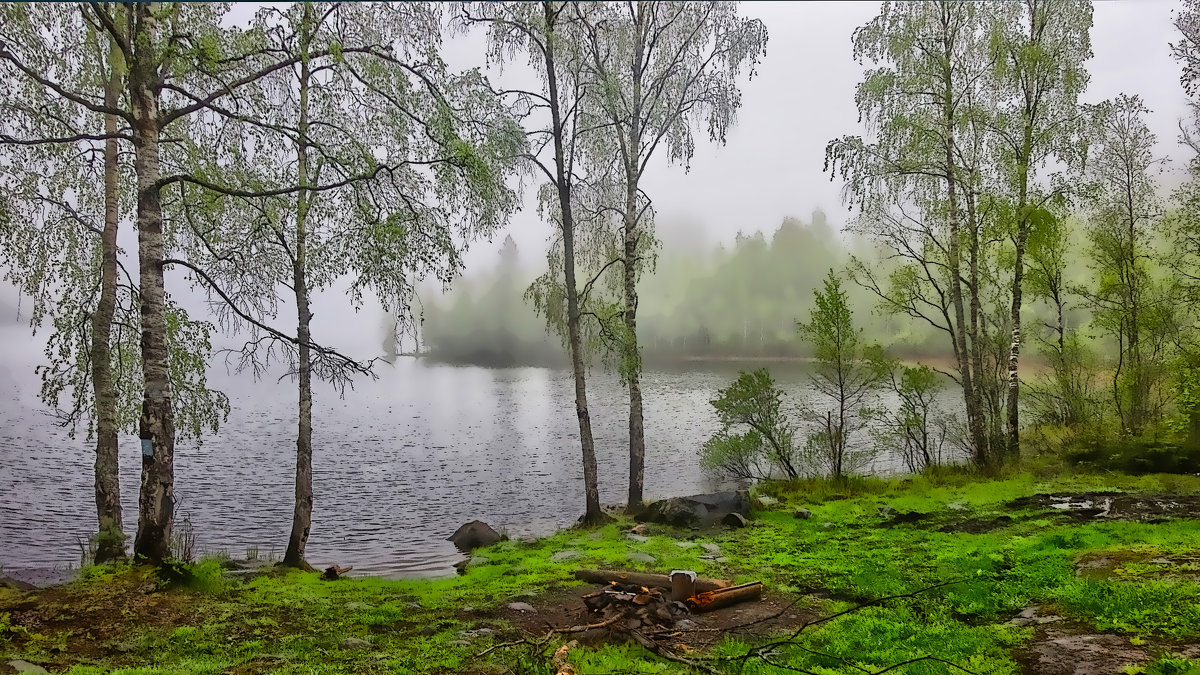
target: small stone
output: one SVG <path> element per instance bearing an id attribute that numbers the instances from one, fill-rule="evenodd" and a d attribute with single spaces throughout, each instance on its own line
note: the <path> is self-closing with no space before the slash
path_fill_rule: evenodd
<path id="1" fill-rule="evenodd" d="M 371 605 L 361 602 L 349 602 L 344 605 L 344 609 L 348 611 L 365 611 L 373 609 Z"/>
<path id="2" fill-rule="evenodd" d="M 537 613 L 537 610 L 530 604 L 523 602 L 512 602 L 507 605 L 508 609 L 515 611 L 533 613 Z"/>
<path id="3" fill-rule="evenodd" d="M 466 614 L 473 613 L 477 610 L 474 606 L 466 605 L 461 608 L 461 612 Z"/>
<path id="4" fill-rule="evenodd" d="M 967 506 L 961 502 L 955 502 L 947 505 L 947 509 L 954 511 L 963 511 L 967 510 Z"/>
<path id="5" fill-rule="evenodd" d="M 721 553 L 721 549 L 718 544 L 709 542 L 699 544 L 702 548 L 708 553 L 712 555 L 718 555 Z"/>
<path id="6" fill-rule="evenodd" d="M 582 554 L 580 552 L 572 550 L 565 550 L 557 552 L 550 556 L 550 560 L 556 562 L 567 561 L 579 558 Z"/>
<path id="7" fill-rule="evenodd" d="M 700 625 L 696 623 L 696 622 L 686 618 L 676 621 L 675 626 L 676 630 L 691 630 L 696 628 Z"/>
<path id="8" fill-rule="evenodd" d="M 1058 622 L 1063 620 L 1063 617 L 1055 615 L 1048 615 L 1044 616 L 1040 616 L 1035 619 L 1035 623 L 1039 625 L 1053 623 Z"/>
<path id="9" fill-rule="evenodd" d="M 125 642 L 117 642 L 111 647 L 116 651 L 122 653 L 128 653 L 137 651 L 137 643 L 127 641 Z"/>
<path id="10" fill-rule="evenodd" d="M 633 562 L 638 562 L 648 564 L 652 564 L 657 562 L 657 559 L 653 556 L 647 553 L 639 552 L 631 552 L 626 555 L 627 559 Z"/>
<path id="11" fill-rule="evenodd" d="M 823 522 L 823 527 L 827 529 L 830 528 L 834 527 L 834 523 L 830 522 L 825 522 L 824 524 Z"/>
<path id="12" fill-rule="evenodd" d="M 804 519 L 806 520 L 811 518 L 812 514 L 810 510 L 803 507 L 799 507 L 794 510 L 793 515 L 794 519 Z"/>
<path id="13" fill-rule="evenodd" d="M 342 640 L 339 644 L 339 648 L 345 650 L 358 650 L 370 648 L 370 643 L 362 639 L 350 637 Z"/>
<path id="14" fill-rule="evenodd" d="M 626 539 L 636 542 L 641 543 L 647 542 L 649 540 L 648 537 L 636 534 L 629 533 L 625 535 Z"/>
<path id="15" fill-rule="evenodd" d="M 896 512 L 894 508 L 889 505 L 885 505 L 878 508 L 878 513 L 883 516 L 888 516 L 892 515 Z"/>
<path id="16" fill-rule="evenodd" d="M 727 563 L 729 562 L 729 558 L 725 557 L 719 557 L 715 558 L 714 562 L 721 564 Z"/>
<path id="17" fill-rule="evenodd" d="M 694 547 L 697 545 L 696 542 L 684 541 L 678 541 L 674 544 L 681 548 L 686 549 Z"/>
<path id="18" fill-rule="evenodd" d="M 630 630 L 634 630 L 640 628 L 642 624 L 641 620 L 637 618 L 632 617 L 626 620 L 626 627 Z"/>
<path id="19" fill-rule="evenodd" d="M 12 660 L 7 663 L 8 667 L 19 673 L 25 673 L 46 674 L 49 672 L 40 666 L 28 662 L 23 660 Z"/>
<path id="20" fill-rule="evenodd" d="M 747 521 L 745 517 L 740 514 L 735 512 L 731 512 L 722 519 L 722 523 L 728 526 L 738 528 L 743 528 L 747 526 Z"/>

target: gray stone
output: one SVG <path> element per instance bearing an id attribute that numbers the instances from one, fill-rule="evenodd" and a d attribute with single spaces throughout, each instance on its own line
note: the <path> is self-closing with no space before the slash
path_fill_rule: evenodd
<path id="1" fill-rule="evenodd" d="M 793 517 L 797 519 L 804 519 L 806 520 L 811 518 L 812 514 L 810 510 L 806 508 L 802 507 L 797 507 L 793 513 Z"/>
<path id="2" fill-rule="evenodd" d="M 718 555 L 721 553 L 721 549 L 719 545 L 715 543 L 709 542 L 705 542 L 700 544 L 701 548 L 702 548 L 708 553 L 714 555 Z"/>
<path id="3" fill-rule="evenodd" d="M 722 523 L 728 526 L 738 528 L 742 528 L 747 526 L 747 521 L 745 517 L 739 513 L 735 512 L 727 513 L 722 520 Z"/>
<path id="4" fill-rule="evenodd" d="M 459 631 L 458 638 L 461 640 L 473 640 L 482 637 L 494 634 L 496 630 L 486 627 L 476 629 Z"/>
<path id="5" fill-rule="evenodd" d="M 557 562 L 573 560 L 581 557 L 582 553 L 572 550 L 562 550 L 564 551 L 559 551 L 550 556 L 550 560 Z"/>
<path id="6" fill-rule="evenodd" d="M 653 556 L 647 553 L 634 551 L 627 554 L 627 559 L 633 562 L 638 562 L 646 564 L 652 564 L 657 562 L 657 559 Z"/>
<path id="7" fill-rule="evenodd" d="M 697 545 L 696 542 L 684 541 L 678 541 L 674 544 L 681 548 L 686 549 L 694 547 Z"/>
<path id="8" fill-rule="evenodd" d="M 626 539 L 630 540 L 635 542 L 642 543 L 649 541 L 648 537 L 636 534 L 629 533 L 625 535 Z"/>
<path id="9" fill-rule="evenodd" d="M 961 502 L 954 502 L 947 505 L 947 509 L 954 511 L 963 511 L 967 510 L 967 506 Z"/>
<path id="10" fill-rule="evenodd" d="M 718 557 L 713 561 L 720 564 L 724 564 L 729 562 L 729 558 L 725 557 Z"/>
<path id="11" fill-rule="evenodd" d="M 371 647 L 370 643 L 362 639 L 350 637 L 342 640 L 339 644 L 339 648 L 345 650 L 358 650 L 367 649 Z"/>
<path id="12" fill-rule="evenodd" d="M 895 514 L 895 509 L 889 505 L 885 505 L 878 508 L 878 513 L 883 516 L 889 516 Z"/>
<path id="13" fill-rule="evenodd" d="M 508 610 L 531 613 L 537 613 L 537 610 L 529 604 L 524 602 L 512 602 L 507 605 Z"/>
<path id="14" fill-rule="evenodd" d="M 677 497 L 657 501 L 647 505 L 636 516 L 638 520 L 662 523 L 679 527 L 698 527 L 710 525 L 718 521 L 730 512 L 749 512 L 751 506 L 748 493 L 744 490 L 735 492 L 727 492 Z"/>
<path id="15" fill-rule="evenodd" d="M 834 523 L 830 522 L 825 522 L 824 524 L 823 522 L 823 527 L 827 529 L 830 528 L 834 527 Z"/>
<path id="16" fill-rule="evenodd" d="M 676 630 L 691 630 L 696 628 L 700 625 L 696 623 L 696 622 L 686 618 L 676 621 L 675 626 Z"/>
<path id="17" fill-rule="evenodd" d="M 7 663 L 8 667 L 19 673 L 25 673 L 46 674 L 49 672 L 42 667 L 23 660 L 12 660 Z"/>
<path id="18" fill-rule="evenodd" d="M 476 520 L 462 525 L 457 531 L 448 538 L 460 551 L 468 552 L 478 548 L 492 545 L 502 540 L 500 534 L 484 522 Z"/>
<path id="19" fill-rule="evenodd" d="M 778 500 L 767 495 L 758 495 L 754 498 L 764 509 L 769 509 L 778 504 Z"/>
<path id="20" fill-rule="evenodd" d="M 122 653 L 128 653 L 137 651 L 138 647 L 136 643 L 128 641 L 118 642 L 113 644 L 112 647 L 115 651 Z"/>

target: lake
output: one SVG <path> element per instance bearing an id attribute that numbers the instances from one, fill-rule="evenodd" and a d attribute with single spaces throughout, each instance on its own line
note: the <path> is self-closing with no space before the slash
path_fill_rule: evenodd
<path id="1" fill-rule="evenodd" d="M 356 573 L 396 576 L 452 575 L 452 565 L 463 558 L 446 539 L 460 524 L 478 518 L 511 535 L 542 535 L 573 523 L 583 511 L 581 463 L 569 370 L 539 368 L 492 369 L 433 364 L 402 357 L 394 364 L 378 364 L 378 380 L 361 379 L 341 397 L 324 385 L 316 390 L 314 407 L 314 513 L 308 555 L 313 565 L 353 565 Z M 244 557 L 248 549 L 281 556 L 289 532 L 293 503 L 296 390 L 291 380 L 258 382 L 220 372 L 211 382 L 230 395 L 233 411 L 227 423 L 200 447 L 188 440 L 176 444 L 176 522 L 189 522 L 201 550 Z M 61 568 L 80 563 L 79 541 L 94 530 L 93 445 L 80 434 L 71 440 L 37 400 L 37 377 L 31 372 L 40 355 L 11 343 L 0 363 L 0 383 L 6 392 L 0 400 L 0 565 L 9 570 Z M 669 368 L 651 368 L 644 374 L 647 499 L 711 491 L 720 487 L 698 468 L 698 449 L 719 426 L 708 401 L 742 369 L 758 364 L 709 363 Z M 589 381 L 589 399 L 600 469 L 599 490 L 603 503 L 623 503 L 627 488 L 627 393 L 613 375 L 597 370 Z M 140 453 L 134 437 L 121 437 L 122 493 L 127 532 L 135 530 Z M 772 372 L 791 396 L 804 396 L 806 376 L 802 364 L 771 364 Z M 895 458 L 880 457 L 873 471 L 897 469 Z"/>

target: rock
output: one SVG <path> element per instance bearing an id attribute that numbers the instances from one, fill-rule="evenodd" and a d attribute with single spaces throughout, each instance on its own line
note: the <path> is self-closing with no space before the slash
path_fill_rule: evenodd
<path id="1" fill-rule="evenodd" d="M 802 507 L 797 507 L 793 513 L 793 517 L 797 519 L 804 519 L 806 520 L 811 518 L 812 514 L 810 510 L 806 508 Z"/>
<path id="2" fill-rule="evenodd" d="M 678 630 L 691 630 L 696 628 L 700 625 L 696 623 L 696 622 L 686 618 L 678 620 L 675 624 L 675 628 Z"/>
<path id="3" fill-rule="evenodd" d="M 459 631 L 458 636 L 459 639 L 468 641 L 494 634 L 496 630 L 486 627 L 476 629 Z"/>
<path id="4" fill-rule="evenodd" d="M 4 576 L 0 576 L 0 588 L 6 588 L 19 591 L 28 591 L 35 590 L 37 587 L 33 584 L 20 580 Z"/>
<path id="5" fill-rule="evenodd" d="M 370 648 L 370 643 L 362 639 L 350 637 L 342 640 L 339 644 L 339 648 L 345 650 L 361 650 Z"/>
<path id="6" fill-rule="evenodd" d="M 748 513 L 751 506 L 747 491 L 737 491 L 677 497 L 656 501 L 644 507 L 636 516 L 639 520 L 661 523 L 681 527 L 698 527 L 707 526 L 719 521 L 727 514 L 733 512 Z"/>
<path id="7" fill-rule="evenodd" d="M 725 557 L 718 557 L 713 561 L 719 564 L 724 564 L 729 562 L 729 558 Z"/>
<path id="8" fill-rule="evenodd" d="M 8 667 L 18 673 L 25 673 L 46 674 L 49 672 L 42 667 L 23 660 L 12 660 L 7 662 Z"/>
<path id="9" fill-rule="evenodd" d="M 947 509 L 954 511 L 966 511 L 967 507 L 964 503 L 960 502 L 954 502 L 947 505 Z"/>
<path id="10" fill-rule="evenodd" d="M 643 543 L 649 541 L 648 537 L 636 534 L 629 533 L 625 535 L 625 538 L 634 542 Z"/>
<path id="11" fill-rule="evenodd" d="M 137 651 L 137 644 L 129 641 L 117 642 L 112 645 L 112 649 L 121 653 L 128 653 Z"/>
<path id="12" fill-rule="evenodd" d="M 524 602 L 512 602 L 507 605 L 508 610 L 531 613 L 537 613 L 537 610 L 529 604 Z"/>
<path id="13" fill-rule="evenodd" d="M 878 513 L 883 516 L 888 516 L 892 515 L 896 513 L 895 509 L 889 505 L 885 505 L 878 508 Z"/>
<path id="14" fill-rule="evenodd" d="M 501 535 L 487 524 L 479 520 L 475 520 L 461 526 L 454 534 L 447 538 L 461 551 L 468 552 L 478 548 L 489 546 L 501 541 Z"/>
<path id="15" fill-rule="evenodd" d="M 822 527 L 826 528 L 826 529 L 834 527 L 834 523 L 830 522 L 827 522 L 823 523 Z"/>
<path id="16" fill-rule="evenodd" d="M 626 555 L 627 559 L 633 562 L 638 562 L 646 564 L 653 564 L 657 562 L 657 559 L 653 556 L 647 553 L 641 552 L 631 552 Z"/>
<path id="17" fill-rule="evenodd" d="M 722 518 L 722 523 L 731 527 L 742 528 L 747 526 L 747 519 L 739 513 L 735 512 L 731 512 Z"/>
<path id="18" fill-rule="evenodd" d="M 696 542 L 684 541 L 678 541 L 674 544 L 681 548 L 686 549 L 694 547 L 697 545 Z"/>
<path id="19" fill-rule="evenodd" d="M 709 542 L 699 544 L 702 548 L 708 553 L 712 555 L 720 555 L 721 549 L 718 544 Z"/>
<path id="20" fill-rule="evenodd" d="M 562 550 L 564 551 L 559 551 L 550 556 L 550 560 L 556 562 L 568 561 L 579 558 L 583 555 L 580 552 L 572 550 Z"/>

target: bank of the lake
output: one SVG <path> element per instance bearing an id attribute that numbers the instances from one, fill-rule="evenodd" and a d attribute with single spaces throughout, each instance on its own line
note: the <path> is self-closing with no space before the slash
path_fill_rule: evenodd
<path id="1" fill-rule="evenodd" d="M 778 501 L 757 512 L 749 527 L 696 532 L 652 525 L 645 540 L 628 536 L 628 519 L 597 530 L 566 530 L 535 541 L 511 540 L 477 552 L 465 575 L 438 579 L 349 578 L 327 583 L 312 573 L 270 575 L 243 582 L 227 576 L 216 559 L 196 565 L 190 587 L 165 588 L 143 569 L 91 569 L 73 584 L 28 592 L 0 591 L 0 670 L 12 659 L 68 673 L 548 673 L 550 656 L 570 635 L 547 635 L 548 628 L 587 623 L 579 596 L 597 588 L 572 579 L 581 566 L 664 572 L 681 568 L 737 582 L 761 580 L 767 590 L 763 601 L 693 617 L 697 624 L 661 640 L 675 656 L 731 673 L 751 647 L 792 634 L 802 624 L 879 598 L 929 590 L 863 608 L 801 631 L 795 641 L 745 662 L 747 672 L 787 672 L 783 666 L 821 673 L 876 672 L 905 661 L 931 656 L 889 672 L 922 673 L 1197 672 L 1200 638 L 1200 477 L 1173 475 L 1066 474 L 1041 478 L 1023 474 L 991 482 L 965 475 L 860 480 L 839 487 L 822 482 L 765 487 Z M 629 641 L 594 639 L 568 651 L 569 662 L 581 673 L 687 673 L 689 668 Z M 796 507 L 807 509 L 811 517 L 795 518 Z"/>

